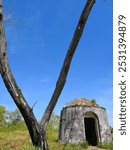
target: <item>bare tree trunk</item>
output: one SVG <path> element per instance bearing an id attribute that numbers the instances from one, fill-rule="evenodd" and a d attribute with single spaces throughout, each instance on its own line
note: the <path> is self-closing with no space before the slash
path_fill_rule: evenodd
<path id="1" fill-rule="evenodd" d="M 73 56 L 76 50 L 76 48 L 79 42 L 82 35 L 83 31 L 84 28 L 88 17 L 92 8 L 94 3 L 95 3 L 95 0 L 88 0 L 85 6 L 81 15 L 75 31 L 71 42 L 69 47 L 63 64 L 58 80 L 53 94 L 49 104 L 46 109 L 41 122 L 41 125 L 44 126 L 45 131 L 46 129 L 46 128 L 50 119 L 52 113 L 56 104 L 61 93 L 66 81 L 67 76 L 70 66 Z"/>
<path id="2" fill-rule="evenodd" d="M 46 134 L 42 131 L 41 133 L 41 130 L 37 121 L 33 113 L 33 111 L 29 106 L 24 97 L 15 80 L 12 73 L 8 62 L 7 53 L 7 48 L 6 43 L 4 30 L 3 23 L 2 6 L 0 3 L 0 69 L 1 75 L 5 84 L 6 87 L 8 91 L 13 99 L 15 103 L 19 109 L 23 117 L 28 128 L 33 145 L 40 147 L 44 150 L 47 150 L 48 148 L 46 140 L 44 135 Z"/>
<path id="3" fill-rule="evenodd" d="M 57 102 L 60 95 L 65 84 L 70 65 L 75 51 L 78 44 L 82 35 L 85 24 L 95 1 L 96 0 L 88 0 L 86 4 L 79 20 L 78 24 L 71 42 L 66 56 L 63 65 L 57 82 L 56 87 L 53 94 L 49 104 L 47 107 L 42 119 L 40 126 L 34 115 L 33 110 L 28 104 L 23 95 L 14 78 L 12 73 L 8 62 L 7 51 L 6 41 L 5 36 L 3 24 L 2 5 L 2 0 L 0 0 L 0 72 L 4 82 L 7 89 L 21 113 L 23 117 L 28 128 L 33 145 L 39 147 L 43 150 L 47 150 L 49 149 L 47 144 L 46 135 L 46 131 L 48 123 L 50 119 L 50 117 Z"/>

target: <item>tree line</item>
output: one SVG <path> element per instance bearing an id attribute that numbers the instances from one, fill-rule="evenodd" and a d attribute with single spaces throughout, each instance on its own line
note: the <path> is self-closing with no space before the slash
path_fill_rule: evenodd
<path id="1" fill-rule="evenodd" d="M 16 108 L 14 111 L 11 111 L 7 110 L 5 106 L 0 105 L 0 130 L 6 131 L 18 129 L 18 130 L 21 129 L 26 129 L 27 131 L 27 128 L 22 115 L 19 110 L 19 109 Z M 53 129 L 57 129 L 59 128 L 59 124 L 60 116 L 57 115 L 53 112 L 50 119 L 49 124 L 49 128 Z"/>

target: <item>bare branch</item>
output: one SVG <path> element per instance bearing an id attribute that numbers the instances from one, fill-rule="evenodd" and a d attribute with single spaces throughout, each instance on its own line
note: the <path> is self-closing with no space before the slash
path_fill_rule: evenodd
<path id="1" fill-rule="evenodd" d="M 37 103 L 38 101 L 37 99 L 36 101 L 32 107 L 31 109 L 33 110 L 33 109 Z"/>
<path id="2" fill-rule="evenodd" d="M 79 42 L 82 35 L 85 24 L 92 8 L 94 3 L 95 3 L 95 0 L 88 0 L 84 8 L 80 18 L 74 34 L 68 50 L 62 67 L 57 83 L 53 94 L 48 106 L 47 107 L 41 121 L 41 125 L 43 125 L 45 130 L 46 130 L 46 128 L 50 119 L 50 117 L 55 106 L 57 102 L 63 88 L 65 84 L 69 68 L 74 54 L 77 46 Z"/>

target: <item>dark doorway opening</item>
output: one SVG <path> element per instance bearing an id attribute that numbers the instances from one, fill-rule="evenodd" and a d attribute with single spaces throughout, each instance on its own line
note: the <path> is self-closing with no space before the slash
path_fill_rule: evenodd
<path id="1" fill-rule="evenodd" d="M 95 123 L 95 119 L 93 118 L 84 118 L 85 130 L 86 139 L 90 145 L 95 146 L 97 145 L 97 139 L 96 128 L 94 127 L 96 127 Z"/>

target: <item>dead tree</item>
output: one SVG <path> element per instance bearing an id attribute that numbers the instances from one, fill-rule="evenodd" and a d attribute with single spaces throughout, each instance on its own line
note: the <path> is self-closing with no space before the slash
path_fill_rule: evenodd
<path id="1" fill-rule="evenodd" d="M 14 78 L 11 70 L 9 65 L 7 53 L 7 48 L 5 35 L 3 23 L 2 4 L 2 0 L 0 0 L 0 72 L 5 85 L 12 98 L 20 111 L 24 119 L 31 137 L 32 142 L 34 146 L 39 147 L 43 150 L 47 150 L 49 149 L 46 138 L 46 131 L 49 120 L 51 115 L 60 95 L 65 84 L 70 65 L 76 49 L 82 35 L 85 24 L 95 1 L 96 0 L 89 0 L 87 1 L 79 20 L 79 21 L 76 28 L 71 42 L 66 55 L 59 77 L 57 81 L 55 89 L 51 99 L 47 107 L 43 116 L 40 124 L 39 124 L 34 115 L 33 110 L 28 104 Z"/>

